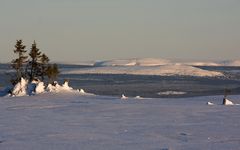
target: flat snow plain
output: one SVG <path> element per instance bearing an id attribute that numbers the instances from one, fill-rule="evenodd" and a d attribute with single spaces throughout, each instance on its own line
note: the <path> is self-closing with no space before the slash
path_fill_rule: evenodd
<path id="1" fill-rule="evenodd" d="M 119 97 L 91 96 L 82 95 L 78 93 L 60 93 L 45 93 L 33 96 L 15 97 L 0 97 L 0 150 L 103 150 L 201 150 L 237 150 L 240 146 L 240 105 L 228 106 L 220 105 L 222 101 L 222 96 L 200 97 L 176 99 L 142 99 L 129 98 L 124 100 Z M 235 103 L 240 103 L 240 96 L 228 96 Z M 211 106 L 205 104 L 210 101 L 216 104 Z"/>

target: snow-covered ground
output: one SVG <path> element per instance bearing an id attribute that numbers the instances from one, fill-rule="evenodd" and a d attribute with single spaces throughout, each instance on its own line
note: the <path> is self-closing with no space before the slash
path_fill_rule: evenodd
<path id="1" fill-rule="evenodd" d="M 118 97 L 111 97 L 88 95 L 82 95 L 81 93 L 73 92 L 48 93 L 33 96 L 13 97 L 0 97 L 0 150 L 74 150 L 78 149 L 85 150 L 108 150 L 112 149 L 117 150 L 195 150 L 211 149 L 216 150 L 237 150 L 240 146 L 240 105 L 227 106 L 221 105 L 223 96 L 200 97 L 179 99 L 138 99 L 129 97 L 126 99 L 121 99 L 121 95 Z M 228 99 L 235 103 L 240 103 L 240 96 L 229 96 Z M 206 105 L 209 101 L 215 105 Z"/>
<path id="2" fill-rule="evenodd" d="M 197 76 L 201 77 L 205 76 L 209 77 L 222 76 L 224 75 L 220 72 L 214 71 L 210 71 L 191 66 L 187 65 L 172 64 L 172 65 L 151 66 L 115 66 L 95 67 L 88 68 L 74 69 L 70 69 L 62 70 L 61 74 L 123 74 L 142 75 L 155 75 L 170 76 L 174 75 L 187 76 Z"/>

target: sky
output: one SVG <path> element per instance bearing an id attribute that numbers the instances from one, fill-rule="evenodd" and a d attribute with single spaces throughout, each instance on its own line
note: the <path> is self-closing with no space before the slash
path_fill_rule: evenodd
<path id="1" fill-rule="evenodd" d="M 215 60 L 240 59 L 240 0 L 0 0 L 0 62 L 9 62 L 16 57 L 13 53 L 14 46 L 17 39 L 22 39 L 29 50 L 34 40 L 35 40 L 40 50 L 48 55 L 52 61 L 71 62 L 94 60 L 125 59 L 126 58 L 154 58 L 177 59 Z"/>

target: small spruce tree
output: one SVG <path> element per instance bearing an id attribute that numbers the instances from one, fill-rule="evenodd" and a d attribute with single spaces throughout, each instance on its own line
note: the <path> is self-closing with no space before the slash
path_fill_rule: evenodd
<path id="1" fill-rule="evenodd" d="M 38 77 L 41 76 L 41 64 L 40 66 L 41 53 L 39 49 L 38 49 L 35 40 L 34 43 L 33 43 L 29 54 L 30 58 L 30 59 L 26 68 L 26 71 L 29 77 L 29 80 L 32 81 L 33 79 Z"/>
<path id="2" fill-rule="evenodd" d="M 49 81 L 49 83 L 53 84 L 54 80 L 56 80 L 57 77 L 60 72 L 59 71 L 57 64 L 52 64 L 54 65 L 48 65 L 47 70 L 46 68 L 46 73 L 48 77 Z"/>
<path id="3" fill-rule="evenodd" d="M 44 80 L 44 76 L 48 75 L 47 74 L 47 70 L 48 64 L 50 60 L 44 53 L 41 55 L 40 61 L 41 65 L 41 76 L 42 80 Z"/>
<path id="4" fill-rule="evenodd" d="M 46 54 L 40 52 L 35 41 L 33 43 L 29 54 L 29 58 L 27 55 L 27 51 L 25 50 L 26 46 L 24 45 L 23 44 L 22 40 L 17 40 L 14 51 L 14 53 L 18 55 L 17 59 L 12 60 L 11 66 L 15 71 L 16 69 L 16 74 L 10 74 L 8 75 L 12 78 L 11 81 L 13 85 L 14 85 L 20 81 L 21 77 L 27 78 L 31 81 L 37 78 L 41 77 L 43 81 L 45 76 L 49 77 L 49 82 L 53 82 L 57 77 L 59 73 L 59 70 L 57 64 L 50 65 L 49 62 L 50 60 Z M 25 67 L 25 71 L 24 73 L 24 69 Z"/>
<path id="5" fill-rule="evenodd" d="M 12 60 L 11 65 L 12 68 L 16 71 L 16 75 L 15 77 L 11 79 L 11 83 L 14 85 L 18 82 L 20 81 L 21 77 L 25 77 L 27 75 L 24 72 L 24 65 L 26 64 L 28 56 L 26 54 L 27 51 L 25 50 L 26 46 L 24 44 L 23 46 L 23 41 L 21 40 L 17 40 L 14 51 L 14 53 L 18 55 L 18 57 L 17 58 Z"/>

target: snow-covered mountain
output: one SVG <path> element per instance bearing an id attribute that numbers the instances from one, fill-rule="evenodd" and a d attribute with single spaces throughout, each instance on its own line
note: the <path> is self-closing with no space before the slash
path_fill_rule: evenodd
<path id="1" fill-rule="evenodd" d="M 180 61 L 172 60 L 157 58 L 133 58 L 131 59 L 119 59 L 111 60 L 93 61 L 74 62 L 70 63 L 71 62 L 61 64 L 70 64 L 83 65 L 100 67 L 107 66 L 156 66 L 174 64 L 178 64 L 194 66 L 240 66 L 240 60 L 232 60 L 214 61 Z"/>
<path id="2" fill-rule="evenodd" d="M 112 66 L 96 67 L 77 69 L 75 69 L 62 71 L 63 74 L 123 74 L 142 75 L 155 75 L 170 76 L 174 75 L 189 76 L 198 76 L 202 77 L 205 76 L 210 77 L 219 76 L 223 76 L 223 74 L 219 72 L 213 71 L 204 70 L 199 68 L 187 65 L 171 64 L 167 64 L 169 65 L 153 66 Z"/>
<path id="3" fill-rule="evenodd" d="M 94 66 L 156 66 L 170 64 L 171 62 L 170 60 L 162 59 L 146 58 L 142 58 L 144 59 L 121 59 L 105 61 L 100 61 L 95 63 Z"/>

